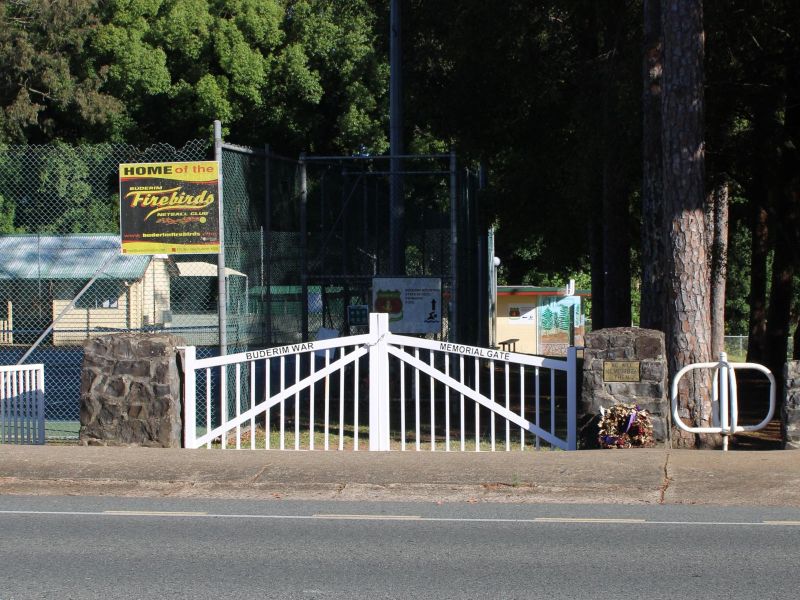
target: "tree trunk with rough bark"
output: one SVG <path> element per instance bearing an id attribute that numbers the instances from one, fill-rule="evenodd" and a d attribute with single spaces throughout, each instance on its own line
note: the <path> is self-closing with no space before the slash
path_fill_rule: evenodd
<path id="1" fill-rule="evenodd" d="M 785 231 L 778 231 L 776 236 L 772 267 L 772 276 L 767 317 L 766 338 L 766 365 L 772 372 L 776 379 L 776 384 L 781 391 L 783 367 L 787 357 L 793 287 L 794 267 L 792 256 L 793 249 L 789 242 L 789 237 Z"/>
<path id="2" fill-rule="evenodd" d="M 751 226 L 751 262 L 749 308 L 750 306 L 748 333 L 747 362 L 763 363 L 765 356 L 766 317 L 767 309 L 766 295 L 767 287 L 767 259 L 769 251 L 768 220 L 768 213 L 763 203 L 754 198 L 752 207 Z"/>
<path id="3" fill-rule="evenodd" d="M 615 115 L 619 115 L 618 82 L 620 65 L 619 48 L 621 33 L 621 20 L 613 19 L 605 21 L 604 45 L 602 51 L 604 58 L 602 83 L 603 89 L 602 115 L 603 153 L 603 198 L 602 203 L 603 219 L 604 327 L 631 327 L 630 235 L 629 231 L 630 219 L 628 198 L 622 161 L 621 147 Z M 615 11 L 624 11 L 624 6 L 620 2 Z"/>
<path id="4" fill-rule="evenodd" d="M 712 190 L 708 203 L 707 228 L 710 255 L 711 301 L 711 358 L 716 359 L 724 350 L 726 285 L 728 245 L 729 205 L 729 186 L 727 181 L 723 181 Z"/>
<path id="5" fill-rule="evenodd" d="M 663 169 L 661 127 L 662 50 L 661 17 L 661 0 L 644 0 L 643 7 L 644 44 L 642 109 L 643 113 L 643 127 L 642 154 L 643 158 L 641 248 L 642 274 L 640 325 L 644 328 L 664 331 L 664 271 L 666 266 L 664 213 L 663 208 Z"/>
<path id="6" fill-rule="evenodd" d="M 775 376 L 778 389 L 782 390 L 783 370 L 787 357 L 793 295 L 793 278 L 800 265 L 800 175 L 800 88 L 800 76 L 797 71 L 797 62 L 800 58 L 800 52 L 796 48 L 787 54 L 785 89 L 784 128 L 781 141 L 780 182 L 774 216 L 774 250 L 769 305 L 767 317 L 766 345 L 767 365 Z"/>
<path id="7" fill-rule="evenodd" d="M 710 297 L 705 220 L 704 75 L 703 67 L 704 53 L 703 13 L 701 0 L 662 0 L 663 55 L 662 128 L 662 142 L 664 166 L 664 203 L 668 227 L 667 236 L 668 259 L 667 272 L 666 341 L 670 380 L 683 365 L 710 360 Z M 684 377 L 678 400 L 679 413 L 684 420 L 702 426 L 709 426 L 711 415 L 709 378 L 702 370 Z M 695 436 L 675 429 L 673 438 L 679 446 L 688 447 L 709 445 L 705 436 Z"/>
<path id="8" fill-rule="evenodd" d="M 603 267 L 603 257 L 602 226 L 599 219 L 591 219 L 588 226 L 589 230 L 590 255 L 592 302 L 591 308 L 592 330 L 598 330 L 606 327 L 605 318 L 605 295 L 604 291 L 605 285 L 605 279 Z"/>
<path id="9" fill-rule="evenodd" d="M 770 141 L 774 136 L 775 109 L 769 105 L 766 98 L 762 96 L 756 98 L 753 117 L 754 127 L 754 163 L 752 184 L 749 194 L 751 205 L 750 223 L 751 237 L 751 250 L 748 339 L 747 362 L 765 363 L 766 359 L 766 334 L 768 278 L 767 263 L 770 249 L 769 228 L 770 182 L 775 179 L 775 173 L 770 174 Z"/>

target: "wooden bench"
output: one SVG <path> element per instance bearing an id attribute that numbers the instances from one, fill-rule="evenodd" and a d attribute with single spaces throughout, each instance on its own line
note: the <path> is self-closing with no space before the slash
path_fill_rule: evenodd
<path id="1" fill-rule="evenodd" d="M 520 340 L 517 338 L 510 338 L 505 340 L 498 342 L 499 345 L 503 351 L 507 351 L 516 352 L 516 343 Z"/>

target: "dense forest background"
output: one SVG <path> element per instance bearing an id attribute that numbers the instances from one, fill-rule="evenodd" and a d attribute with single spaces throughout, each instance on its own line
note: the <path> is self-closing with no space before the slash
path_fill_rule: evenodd
<path id="1" fill-rule="evenodd" d="M 503 259 L 501 280 L 513 284 L 561 285 L 568 276 L 593 290 L 594 327 L 635 323 L 657 327 L 669 321 L 657 305 L 665 275 L 663 195 L 672 158 L 661 154 L 673 135 L 685 137 L 669 102 L 660 101 L 665 60 L 692 72 L 699 118 L 692 131 L 705 158 L 697 180 L 703 188 L 709 224 L 721 197 L 728 213 L 721 253 L 709 250 L 702 259 L 726 279 L 724 332 L 749 335 L 748 358 L 778 364 L 792 334 L 798 351 L 799 202 L 800 84 L 800 4 L 795 0 L 658 1 L 650 0 L 410 0 L 403 3 L 404 137 L 408 153 L 456 149 L 460 160 L 481 165 L 488 178 L 482 201 L 487 223 L 497 227 L 497 254 Z M 0 0 L 0 144 L 125 142 L 140 145 L 208 137 L 213 119 L 222 120 L 227 138 L 240 144 L 269 144 L 286 156 L 306 152 L 333 154 L 388 152 L 389 6 L 382 0 Z M 683 9 L 697 17 L 691 46 L 662 45 L 671 12 L 686 20 Z M 14 231 L 14 208 L 0 197 L 0 229 Z M 690 98 L 689 87 L 673 89 L 675 99 Z"/>

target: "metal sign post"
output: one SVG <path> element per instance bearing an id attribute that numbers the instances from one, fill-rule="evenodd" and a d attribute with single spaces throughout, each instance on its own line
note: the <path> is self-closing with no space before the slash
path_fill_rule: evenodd
<path id="1" fill-rule="evenodd" d="M 220 120 L 214 120 L 214 147 L 215 159 L 218 163 L 218 181 L 219 189 L 218 198 L 219 240 L 218 269 L 217 273 L 218 283 L 219 348 L 220 355 L 227 355 L 227 296 L 225 272 L 224 220 L 223 199 L 223 188 L 222 139 L 221 124 Z"/>

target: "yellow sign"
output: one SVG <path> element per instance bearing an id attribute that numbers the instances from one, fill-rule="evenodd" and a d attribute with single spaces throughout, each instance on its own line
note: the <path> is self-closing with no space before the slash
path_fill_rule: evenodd
<path id="1" fill-rule="evenodd" d="M 121 164 L 119 168 L 120 188 L 120 222 L 122 254 L 210 254 L 219 252 L 219 179 L 218 164 L 213 161 L 194 162 Z"/>
<path id="2" fill-rule="evenodd" d="M 640 361 L 603 361 L 603 382 L 641 382 L 640 369 Z"/>

